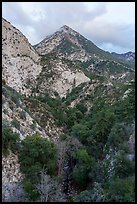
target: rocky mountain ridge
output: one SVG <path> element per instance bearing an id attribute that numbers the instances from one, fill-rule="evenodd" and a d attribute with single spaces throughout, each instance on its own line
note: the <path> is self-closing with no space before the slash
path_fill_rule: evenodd
<path id="1" fill-rule="evenodd" d="M 5 20 L 4 19 L 2 20 L 3 30 L 2 40 L 3 46 L 2 57 L 3 65 L 3 69 L 2 73 L 3 75 L 3 79 L 7 85 L 9 85 L 17 91 L 21 91 L 21 93 L 25 93 L 26 95 L 31 94 L 32 87 L 35 86 L 36 81 L 39 76 L 42 71 L 42 67 L 40 63 L 40 57 L 24 36 L 15 28 L 9 23 Z M 67 90 L 72 88 L 73 83 L 74 79 L 77 85 L 84 82 L 89 80 L 82 72 L 78 71 L 78 73 L 71 71 L 68 68 L 63 71 L 61 67 L 59 69 L 59 64 L 61 63 L 60 61 L 57 65 L 58 69 L 55 71 L 62 72 L 62 76 L 58 78 L 58 82 L 54 82 L 55 92 L 57 88 L 58 89 L 60 94 L 60 91 L 62 95 L 66 94 Z M 60 89 L 60 79 L 64 80 L 68 80 L 68 86 L 66 81 L 67 86 Z M 68 78 L 66 79 L 66 70 L 68 74 Z M 51 70 L 46 70 L 47 74 Z"/>
<path id="2" fill-rule="evenodd" d="M 96 58 L 96 60 L 99 59 L 100 53 L 103 53 L 105 56 L 107 53 L 99 48 L 93 43 L 82 36 L 82 35 L 75 31 L 71 28 L 65 25 L 64 25 L 57 31 L 52 35 L 48 36 L 42 41 L 36 45 L 34 47 L 39 54 L 42 55 L 49 54 L 47 53 L 53 52 L 58 53 L 56 54 L 60 57 L 64 57 L 70 60 L 78 60 L 82 62 L 85 62 L 92 58 Z"/>
<path id="3" fill-rule="evenodd" d="M 127 61 L 135 62 L 135 52 L 130 52 L 132 51 L 126 53 L 120 54 L 113 52 L 112 51 L 112 55 L 120 59 L 123 59 Z"/>
<path id="4" fill-rule="evenodd" d="M 3 120 L 2 124 L 3 152 L 3 156 L 2 160 L 3 164 L 2 180 L 3 184 L 3 201 L 14 201 L 25 202 L 26 200 L 34 200 L 38 199 L 38 191 L 40 194 L 40 202 L 48 202 L 73 199 L 74 202 L 81 201 L 107 201 L 110 199 L 113 192 L 106 188 L 103 192 L 103 187 L 106 181 L 111 185 L 117 176 L 124 180 L 121 182 L 127 182 L 122 178 L 133 174 L 134 148 L 135 141 L 134 126 L 134 65 L 128 64 L 118 60 L 106 52 L 98 48 L 91 42 L 72 29 L 65 25 L 52 35 L 45 38 L 42 42 L 37 45 L 32 47 L 24 35 L 3 18 L 2 20 L 2 59 L 2 72 L 3 76 L 2 85 L 2 114 Z M 134 200 L 131 189 L 128 199 Z M 47 171 L 43 173 L 43 165 L 46 165 Z M 42 172 L 42 180 L 37 176 Z M 24 185 L 26 191 L 25 193 L 21 185 Z M 118 162 L 122 162 L 123 170 Z M 62 185 L 58 189 L 52 188 L 54 187 Z M 36 184 L 35 178 L 38 178 L 38 184 Z M 120 192 L 116 192 L 115 200 L 117 200 L 117 194 Z M 122 199 L 127 199 L 122 195 Z"/>
<path id="5" fill-rule="evenodd" d="M 104 76 L 109 77 L 110 82 L 112 78 L 118 80 L 127 81 L 133 78 L 134 73 L 134 64 L 131 64 L 127 62 L 127 65 L 120 57 L 120 59 L 114 56 L 110 53 L 104 51 L 99 48 L 93 43 L 68 26 L 65 25 L 62 27 L 52 35 L 48 36 L 42 41 L 36 45 L 34 47 L 39 54 L 44 58 L 48 57 L 51 53 L 51 56 L 56 56 L 57 58 L 69 60 L 80 67 L 84 69 L 81 71 L 88 70 L 89 73 L 93 74 L 97 74 Z"/>

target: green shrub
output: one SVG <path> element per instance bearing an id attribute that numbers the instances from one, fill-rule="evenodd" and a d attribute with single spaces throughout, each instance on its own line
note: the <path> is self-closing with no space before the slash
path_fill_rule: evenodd
<path id="1" fill-rule="evenodd" d="M 130 88 L 131 90 L 127 97 L 126 97 L 123 99 L 118 101 L 113 105 L 114 109 L 117 119 L 118 123 L 120 121 L 124 122 L 122 121 L 128 121 L 128 122 L 134 119 L 135 117 L 135 89 L 134 82 Z"/>
<path id="2" fill-rule="evenodd" d="M 20 105 L 20 101 L 19 94 L 16 94 L 16 92 L 14 93 L 15 92 L 11 92 L 11 99 L 16 105 L 18 108 Z"/>
<path id="3" fill-rule="evenodd" d="M 23 140 L 21 142 L 21 147 L 19 152 L 19 156 L 20 168 L 23 174 L 25 174 L 25 189 L 28 194 L 29 198 L 33 201 L 36 200 L 39 195 L 36 189 L 35 188 L 35 184 L 39 182 L 40 177 L 40 173 L 43 168 L 44 168 L 48 171 L 46 172 L 52 176 L 54 176 L 56 173 L 57 164 L 56 153 L 56 149 L 54 144 L 50 141 L 37 135 L 32 135 L 34 136 L 28 136 Z"/>
<path id="4" fill-rule="evenodd" d="M 79 194 L 75 196 L 73 200 L 75 201 L 73 202 L 93 202 L 92 198 L 91 191 L 86 190 L 84 191 L 83 191 Z"/>
<path id="5" fill-rule="evenodd" d="M 81 102 L 82 103 L 78 103 L 76 106 L 76 108 L 84 114 L 87 110 L 87 106 L 86 108 L 85 105 Z"/>
<path id="6" fill-rule="evenodd" d="M 86 124 L 80 124 L 82 123 L 78 124 L 75 124 L 72 128 L 72 134 L 73 136 L 78 138 L 83 144 L 86 144 L 87 140 L 87 139 L 90 135 L 90 130 Z"/>
<path id="7" fill-rule="evenodd" d="M 115 123 L 111 130 L 111 131 L 108 137 L 108 142 L 111 147 L 115 147 L 117 148 L 121 145 L 119 144 L 123 144 L 124 141 L 127 141 L 128 137 L 127 139 L 128 133 L 127 135 L 126 129 L 124 125 L 124 124 L 119 123 Z"/>
<path id="8" fill-rule="evenodd" d="M 21 147 L 19 155 L 19 159 L 21 163 L 21 168 L 22 172 L 26 174 L 26 177 L 28 174 L 30 178 L 30 176 L 31 172 L 35 174 L 35 173 L 37 174 L 45 165 L 45 167 L 50 175 L 54 175 L 55 174 L 56 166 L 56 150 L 55 146 L 52 142 L 37 135 L 32 135 L 34 136 L 28 136 L 23 140 L 21 142 Z M 29 170 L 33 167 L 33 171 Z M 32 176 L 33 178 L 33 175 Z"/>
<path id="9" fill-rule="evenodd" d="M 20 122 L 15 119 L 13 119 L 11 123 L 16 129 L 20 130 Z"/>
<path id="10" fill-rule="evenodd" d="M 66 115 L 64 111 L 64 108 L 61 102 L 61 99 L 59 97 L 55 98 L 53 98 L 47 93 L 46 92 L 44 96 L 40 96 L 36 97 L 38 100 L 46 104 L 48 104 L 49 111 L 51 112 L 55 119 L 56 124 L 60 126 L 64 125 L 66 120 Z"/>
<path id="11" fill-rule="evenodd" d="M 135 178 L 133 177 L 128 177 L 124 179 L 116 178 L 112 181 L 108 183 L 108 188 L 105 190 L 108 191 L 106 199 L 107 202 L 135 202 Z"/>
<path id="12" fill-rule="evenodd" d="M 122 154 L 120 154 L 117 158 L 117 160 L 115 166 L 115 176 L 120 178 L 124 178 L 130 176 L 132 176 L 135 172 L 135 163 L 134 161 L 130 161 L 127 157 L 128 156 L 124 153 Z"/>
<path id="13" fill-rule="evenodd" d="M 38 190 L 35 190 L 34 186 L 29 180 L 25 180 L 24 183 L 24 190 L 27 192 L 29 200 L 32 201 L 34 201 L 38 198 L 39 194 L 37 191 Z"/>
<path id="14" fill-rule="evenodd" d="M 94 167 L 95 162 L 93 157 L 91 157 L 88 153 L 86 149 L 82 149 L 78 151 L 74 154 L 74 158 L 76 159 L 76 165 L 73 170 L 73 177 L 74 181 L 80 185 L 82 187 L 84 187 L 87 183 L 87 182 L 89 179 L 89 172 L 90 174 L 90 179 L 92 178 L 93 174 L 92 170 Z"/>
<path id="15" fill-rule="evenodd" d="M 19 146 L 20 138 L 18 133 L 13 133 L 12 129 L 7 127 L 8 128 L 3 128 L 2 133 L 2 151 L 4 155 L 8 155 L 10 149 L 13 153 L 15 153 L 19 150 Z"/>
<path id="16" fill-rule="evenodd" d="M 23 109 L 20 113 L 20 118 L 24 120 L 26 120 L 26 114 L 24 110 Z"/>

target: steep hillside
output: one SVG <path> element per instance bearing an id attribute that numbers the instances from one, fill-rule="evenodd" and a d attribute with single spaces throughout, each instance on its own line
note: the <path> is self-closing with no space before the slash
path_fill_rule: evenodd
<path id="1" fill-rule="evenodd" d="M 2 72 L 3 76 L 2 85 L 2 180 L 2 196 L 3 202 L 100 202 L 135 202 L 134 188 L 135 182 L 135 80 L 135 75 L 134 64 L 117 58 L 99 48 L 91 42 L 72 29 L 65 25 L 52 35 L 47 37 L 40 43 L 32 47 L 26 38 L 20 31 L 13 27 L 10 23 L 3 19 L 2 24 L 3 33 L 2 36 Z"/>
<path id="2" fill-rule="evenodd" d="M 7 21 L 3 18 L 2 21 L 2 73 L 3 79 L 7 85 L 8 85 L 13 88 L 17 91 L 22 91 L 20 92 L 26 94 L 30 94 L 31 90 L 31 88 L 35 82 L 35 80 L 37 76 L 41 71 L 41 67 L 39 63 L 40 59 L 39 55 L 36 52 L 28 41 L 26 37 L 17 29 L 14 27 Z"/>
<path id="3" fill-rule="evenodd" d="M 68 60 L 67 60 L 64 58 L 61 59 L 54 54 L 51 54 L 53 53 L 42 56 L 41 59 L 42 70 L 41 72 L 37 78 L 36 86 L 35 87 L 32 91 L 34 92 L 32 93 L 44 94 L 47 90 L 51 95 L 51 96 L 55 97 L 58 95 L 61 97 L 65 97 L 68 92 L 71 92 L 72 88 L 76 87 L 80 84 L 87 82 L 91 81 L 90 80 L 83 72 L 80 67 L 76 66 L 75 64 Z"/>
<path id="4" fill-rule="evenodd" d="M 96 74 L 105 76 L 111 80 L 112 79 L 117 79 L 123 82 L 125 81 L 125 82 L 130 80 L 134 78 L 134 64 L 124 60 L 123 58 L 119 58 L 114 55 L 99 48 L 92 42 L 69 27 L 65 25 L 62 27 L 52 35 L 47 37 L 42 41 L 38 44 L 34 46 L 37 52 L 45 58 L 49 56 L 51 54 L 62 59 L 65 59 L 71 61 L 75 64 L 81 67 L 82 71 L 87 71 L 92 74 L 94 73 Z"/>
<path id="5" fill-rule="evenodd" d="M 18 160 L 18 149 L 20 145 L 21 141 L 23 141 L 28 135 L 32 136 L 39 135 L 45 139 L 51 140 L 55 142 L 62 133 L 62 127 L 58 127 L 49 106 L 38 101 L 34 99 L 28 98 L 19 93 L 14 89 L 7 85 L 3 84 L 2 91 L 2 149 L 3 153 L 2 160 L 2 167 L 3 165 L 2 174 L 3 196 L 4 201 L 8 201 L 13 199 L 14 202 L 18 200 L 24 202 L 25 197 L 25 193 L 22 187 L 22 182 L 24 175 L 20 170 L 20 163 Z M 17 194 L 15 195 L 14 191 L 17 191 Z"/>
<path id="6" fill-rule="evenodd" d="M 58 136 L 60 134 L 55 124 L 55 120 L 50 111 L 50 109 L 48 105 L 43 104 L 38 101 L 31 98 L 31 97 L 27 98 L 23 96 L 10 87 L 6 85 L 3 85 L 2 90 L 2 110 L 3 124 L 5 123 L 13 129 L 13 131 L 19 133 L 21 139 L 24 139 L 28 134 L 32 135 L 37 133 L 41 135 L 42 137 L 55 139 L 55 132 Z M 41 125 L 43 124 L 39 121 L 43 119 L 42 118 L 44 119 L 44 126 Z"/>

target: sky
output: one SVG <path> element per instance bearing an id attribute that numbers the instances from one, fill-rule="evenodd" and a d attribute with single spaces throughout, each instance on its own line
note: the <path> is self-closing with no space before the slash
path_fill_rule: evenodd
<path id="1" fill-rule="evenodd" d="M 81 34 L 102 49 L 106 51 L 112 52 L 123 53 L 130 51 L 135 51 L 135 2 L 2 2 L 2 16 L 23 33 L 28 39 L 31 44 L 34 45 L 38 43 L 42 40 L 48 35 L 51 35 L 64 25 L 66 25 L 70 27 Z"/>

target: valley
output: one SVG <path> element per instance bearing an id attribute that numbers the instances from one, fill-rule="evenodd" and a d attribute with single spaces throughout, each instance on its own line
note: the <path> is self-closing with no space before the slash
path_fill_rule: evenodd
<path id="1" fill-rule="evenodd" d="M 3 18 L 2 21 L 2 169 L 2 198 L 3 202 L 99 202 L 135 202 L 135 87 L 135 64 L 134 60 L 135 53 L 129 53 L 124 57 L 120 57 L 115 53 L 112 54 L 99 48 L 92 42 L 87 39 L 79 33 L 66 25 L 63 26 L 52 35 L 48 36 L 36 45 L 32 46 L 24 35 L 8 21 Z"/>

